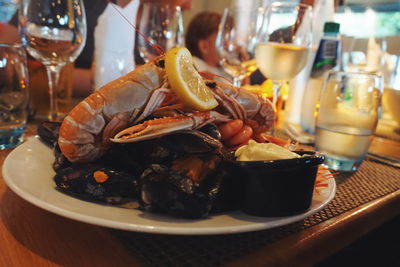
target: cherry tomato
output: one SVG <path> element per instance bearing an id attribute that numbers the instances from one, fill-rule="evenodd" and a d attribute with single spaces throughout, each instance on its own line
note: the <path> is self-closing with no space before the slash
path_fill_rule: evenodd
<path id="1" fill-rule="evenodd" d="M 276 144 L 280 146 L 284 146 L 283 147 L 287 145 L 288 143 L 288 141 L 280 138 L 274 137 L 273 136 L 262 133 L 261 135 L 260 133 L 260 137 L 261 137 L 266 141 Z"/>
<path id="2" fill-rule="evenodd" d="M 230 121 L 225 123 L 217 127 L 221 135 L 221 140 L 226 140 L 231 137 L 238 133 L 242 128 L 243 126 L 243 121 L 241 120 L 232 120 Z"/>
<path id="3" fill-rule="evenodd" d="M 240 130 L 240 131 L 230 138 L 227 142 L 228 145 L 233 146 L 237 145 L 242 144 L 249 141 L 249 140 L 252 136 L 253 132 L 253 130 L 250 126 L 246 125 L 244 125 Z"/>

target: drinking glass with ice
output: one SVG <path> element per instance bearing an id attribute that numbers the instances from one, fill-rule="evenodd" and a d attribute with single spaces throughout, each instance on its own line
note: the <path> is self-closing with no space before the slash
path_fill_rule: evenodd
<path id="1" fill-rule="evenodd" d="M 377 124 L 380 110 L 380 104 L 383 88 L 383 84 L 382 77 L 378 75 L 365 73 L 356 73 L 336 71 L 330 71 L 326 77 L 320 99 L 320 105 L 317 119 L 316 142 L 316 146 L 317 150 L 325 154 L 326 158 L 324 164 L 330 169 L 342 171 L 356 171 L 361 164 L 365 157 Z"/>

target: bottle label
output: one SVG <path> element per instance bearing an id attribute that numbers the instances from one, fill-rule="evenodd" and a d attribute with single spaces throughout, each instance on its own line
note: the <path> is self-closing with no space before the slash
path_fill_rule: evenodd
<path id="1" fill-rule="evenodd" d="M 311 76 L 315 78 L 321 76 L 326 71 L 335 68 L 337 64 L 339 53 L 339 40 L 331 39 L 322 39 L 315 58 L 312 69 Z"/>

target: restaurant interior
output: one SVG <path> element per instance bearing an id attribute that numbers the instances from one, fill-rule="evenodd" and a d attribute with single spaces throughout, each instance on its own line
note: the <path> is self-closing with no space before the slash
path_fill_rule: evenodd
<path id="1" fill-rule="evenodd" d="M 400 0 L 14 0 L 0 0 L 0 266 L 400 266 L 400 82 Z"/>

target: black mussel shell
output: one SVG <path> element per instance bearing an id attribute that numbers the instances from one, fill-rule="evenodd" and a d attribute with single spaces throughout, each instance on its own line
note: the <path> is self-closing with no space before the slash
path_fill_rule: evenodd
<path id="1" fill-rule="evenodd" d="M 191 154 L 208 153 L 217 151 L 221 150 L 223 146 L 220 141 L 201 131 L 195 130 L 189 130 L 183 131 L 162 137 L 157 140 L 158 143 L 172 151 L 183 154 Z"/>
<path id="2" fill-rule="evenodd" d="M 55 145 L 58 139 L 59 131 L 61 124 L 60 122 L 52 122 L 47 121 L 40 123 L 37 128 L 37 132 L 42 141 L 51 146 Z"/>
<path id="3" fill-rule="evenodd" d="M 59 170 L 55 175 L 54 180 L 58 188 L 62 191 L 82 199 L 103 202 L 113 204 L 122 204 L 130 201 L 137 196 L 136 185 L 136 178 L 138 177 L 133 174 L 106 168 L 93 164 L 80 165 L 78 164 L 74 164 L 66 168 Z"/>
<path id="4" fill-rule="evenodd" d="M 210 124 L 207 124 L 198 130 L 205 133 L 214 138 L 214 139 L 221 140 L 221 134 L 218 129 L 216 125 L 212 123 L 208 123 Z"/>
<path id="5" fill-rule="evenodd" d="M 138 178 L 148 163 L 147 159 L 151 157 L 152 152 L 150 152 L 152 149 L 151 145 L 146 146 L 150 153 L 144 152 L 146 150 L 140 150 L 137 148 L 146 149 L 138 143 L 136 144 L 131 144 L 124 145 L 116 144 L 112 144 L 108 151 L 99 159 L 94 163 L 107 168 L 119 170 L 135 174 Z"/>
<path id="6" fill-rule="evenodd" d="M 220 185 L 218 192 L 216 195 L 211 212 L 214 213 L 226 212 L 235 210 L 239 210 L 242 208 L 243 200 L 243 192 L 244 185 L 241 173 L 237 166 L 230 164 L 226 164 L 226 162 L 222 162 L 219 167 L 214 174 L 215 179 L 219 181 Z"/>
<path id="7" fill-rule="evenodd" d="M 164 163 L 172 161 L 176 157 L 176 153 L 165 147 L 160 144 L 154 140 L 149 140 L 140 142 L 121 144 L 114 144 L 110 152 L 105 155 L 106 161 L 113 162 L 122 166 L 125 165 L 125 166 L 130 165 L 130 162 L 135 162 L 143 167 L 149 164 L 154 163 Z"/>
<path id="8" fill-rule="evenodd" d="M 53 163 L 53 168 L 56 172 L 61 169 L 65 168 L 71 165 L 72 164 L 63 154 L 60 149 L 58 144 L 56 142 L 56 144 L 53 150 L 55 159 Z"/>
<path id="9" fill-rule="evenodd" d="M 142 174 L 138 182 L 138 188 L 140 193 L 139 202 L 139 207 L 145 211 L 166 213 L 175 216 L 192 219 L 208 217 L 215 196 L 218 192 L 219 182 L 215 180 L 206 178 L 201 184 L 197 184 L 186 176 L 163 165 L 157 164 L 152 164 Z"/>

